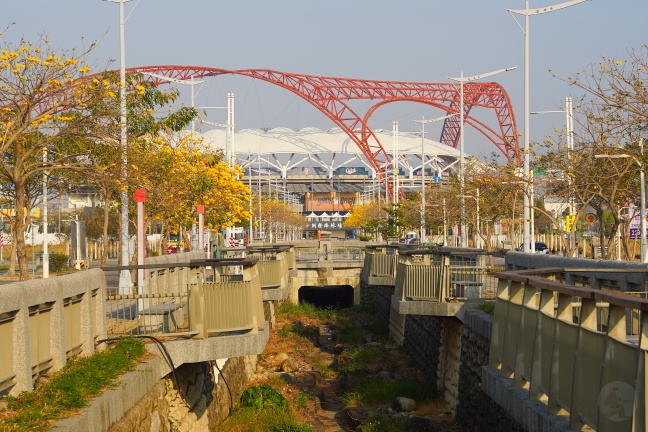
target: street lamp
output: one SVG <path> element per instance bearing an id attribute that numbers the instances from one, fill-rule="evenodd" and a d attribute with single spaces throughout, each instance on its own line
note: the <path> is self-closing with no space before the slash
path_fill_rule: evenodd
<path id="1" fill-rule="evenodd" d="M 567 152 L 568 166 L 568 171 L 571 171 L 571 154 L 574 149 L 574 145 L 573 141 L 574 137 L 573 120 L 572 97 L 566 97 L 565 102 L 565 110 L 551 110 L 530 112 L 530 114 L 561 113 L 566 113 Z M 567 178 L 569 193 L 568 201 L 569 213 L 572 217 L 576 214 L 575 207 L 574 196 L 572 192 L 572 184 L 571 173 L 568 172 Z M 575 236 L 570 234 L 570 247 L 575 250 Z M 532 241 L 534 247 L 536 241 Z"/>
<path id="2" fill-rule="evenodd" d="M 206 81 L 194 81 L 194 77 L 191 76 L 190 80 L 182 80 L 153 73 L 148 72 L 144 72 L 144 74 L 164 81 L 171 82 L 178 84 L 182 84 L 189 85 L 191 89 L 191 99 L 190 97 L 191 104 L 191 108 L 195 108 L 195 97 L 194 86 L 200 84 L 204 83 Z M 194 121 L 193 119 L 191 122 L 191 130 L 192 134 L 195 132 Z"/>
<path id="3" fill-rule="evenodd" d="M 124 3 L 131 0 L 104 0 L 115 3 L 119 3 L 120 29 L 120 127 L 121 131 L 120 140 L 120 144 L 122 152 L 122 166 L 121 175 L 124 186 L 127 184 L 127 135 L 126 84 L 125 61 L 125 43 L 124 28 L 125 24 L 124 13 Z M 121 206 L 121 215 L 120 219 L 121 231 L 120 239 L 121 247 L 121 266 L 129 266 L 129 230 L 128 207 L 129 198 L 127 188 L 123 187 L 120 194 Z M 121 294 L 128 294 L 132 285 L 130 273 L 128 270 L 121 270 L 119 281 L 119 290 Z"/>
<path id="4" fill-rule="evenodd" d="M 426 239 L 425 236 L 425 212 L 426 208 L 425 185 L 425 153 L 424 149 L 425 133 L 425 124 L 442 120 L 452 117 L 456 116 L 458 114 L 454 113 L 449 115 L 444 116 L 426 120 L 423 116 L 421 120 L 414 120 L 414 122 L 421 124 L 421 162 L 422 160 L 421 169 L 421 233 L 420 244 L 424 243 Z"/>
<path id="5" fill-rule="evenodd" d="M 594 157 L 598 159 L 603 158 L 617 159 L 618 158 L 629 158 L 638 164 L 640 172 L 640 201 L 641 199 L 640 208 L 640 257 L 641 263 L 648 263 L 648 240 L 646 236 L 646 199 L 645 176 L 643 160 L 638 159 L 634 156 L 629 154 L 596 154 Z M 640 155 L 643 157 L 644 152 L 643 137 L 641 137 L 639 141 Z M 618 258 L 620 259 L 620 254 L 618 254 Z M 619 248 L 620 242 L 617 243 Z"/>
<path id="6" fill-rule="evenodd" d="M 392 133 L 393 141 L 393 152 L 392 171 L 392 175 L 394 180 L 393 195 L 393 203 L 398 205 L 399 199 L 399 178 L 398 180 L 399 172 L 399 160 L 398 137 L 398 122 L 394 120 L 393 125 Z"/>
<path id="7" fill-rule="evenodd" d="M 443 213 L 443 245 L 447 247 L 447 233 L 446 212 L 446 199 L 444 198 L 442 199 Z M 436 204 L 438 205 L 433 205 L 433 207 L 437 207 L 440 205 Z"/>
<path id="8" fill-rule="evenodd" d="M 48 174 L 46 170 L 43 173 L 43 210 L 42 214 L 43 220 L 43 241 L 42 252 L 43 250 L 42 258 L 43 262 L 42 275 L 43 278 L 49 278 L 49 264 L 48 241 L 48 223 L 47 219 L 48 215 L 48 209 L 47 194 L 48 190 L 47 185 Z M 43 164 L 45 165 L 47 162 L 47 151 L 46 147 L 43 151 Z M 33 242 L 32 245 L 33 248 Z"/>
<path id="9" fill-rule="evenodd" d="M 464 196 L 464 83 L 477 80 L 505 72 L 517 69 L 517 67 L 512 67 L 472 76 L 464 77 L 462 70 L 460 77 L 448 77 L 451 81 L 456 81 L 460 83 L 460 106 L 459 110 L 460 120 L 460 159 L 459 163 L 460 189 L 460 195 Z M 465 219 L 465 200 L 462 196 L 461 201 L 460 226 L 460 246 L 464 248 L 467 247 L 464 223 Z"/>
<path id="10" fill-rule="evenodd" d="M 588 0 L 573 0 L 547 7 L 533 9 L 529 10 L 529 1 L 525 0 L 525 9 L 521 10 L 508 9 L 509 13 L 514 14 L 524 15 L 525 19 L 524 29 L 518 24 L 524 35 L 524 122 L 525 126 L 524 135 L 524 143 L 523 147 L 524 155 L 523 172 L 525 181 L 531 181 L 530 187 L 524 195 L 524 202 L 523 206 L 524 210 L 523 221 L 524 226 L 523 239 L 523 252 L 533 252 L 535 248 L 534 242 L 531 241 L 531 232 L 533 228 L 531 222 L 531 207 L 532 203 L 530 197 L 533 189 L 529 158 L 530 150 L 530 127 L 529 68 L 529 16 L 556 11 L 565 8 L 581 3 Z"/>
<path id="11" fill-rule="evenodd" d="M 481 228 L 480 219 L 480 192 L 479 188 L 476 188 L 476 195 L 461 195 L 457 197 L 464 198 L 472 198 L 476 200 L 476 230 L 477 234 L 475 237 L 474 245 L 477 249 L 481 245 L 480 228 Z"/>

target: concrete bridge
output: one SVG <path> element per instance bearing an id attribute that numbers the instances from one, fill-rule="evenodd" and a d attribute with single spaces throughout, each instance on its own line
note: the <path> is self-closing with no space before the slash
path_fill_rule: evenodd
<path id="1" fill-rule="evenodd" d="M 391 337 L 405 348 L 442 391 L 457 420 L 481 430 L 556 430 L 645 431 L 646 329 L 642 310 L 648 310 L 645 267 L 638 264 L 585 260 L 516 253 L 507 253 L 505 267 L 494 270 L 480 251 L 447 248 L 420 249 L 335 240 L 223 250 L 221 259 L 207 259 L 202 251 L 151 258 L 140 270 L 146 272 L 145 283 L 126 294 L 106 285 L 106 272 L 121 268 L 88 270 L 65 276 L 10 284 L 0 287 L 0 337 L 10 342 L 0 354 L 0 392 L 8 395 L 30 390 L 41 375 L 61 369 L 68 359 L 102 349 L 106 339 L 131 335 L 150 335 L 162 340 L 169 355 L 166 362 L 157 357 L 137 372 L 122 394 L 94 402 L 84 415 L 58 423 L 61 430 L 105 430 L 121 420 L 163 379 L 180 366 L 212 362 L 219 371 L 224 364 L 240 365 L 242 371 L 264 349 L 277 305 L 284 300 L 298 301 L 321 287 L 346 287 L 327 300 L 347 298 L 350 303 L 372 305 L 376 314 L 389 322 Z M 493 316 L 479 310 L 483 304 L 496 304 Z M 159 354 L 154 344 L 150 351 Z"/>

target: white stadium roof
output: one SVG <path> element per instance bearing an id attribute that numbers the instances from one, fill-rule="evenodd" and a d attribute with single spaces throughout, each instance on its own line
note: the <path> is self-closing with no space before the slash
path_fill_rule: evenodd
<path id="1" fill-rule="evenodd" d="M 244 129 L 234 133 L 233 146 L 237 164 L 256 166 L 260 159 L 266 165 L 280 171 L 296 166 L 320 166 L 332 171 L 340 167 L 363 166 L 371 170 L 370 164 L 355 143 L 339 128 L 324 130 L 310 127 L 295 131 L 288 128 L 256 129 Z M 399 164 L 403 170 L 412 171 L 421 167 L 421 133 L 400 132 L 398 138 Z M 426 169 L 432 169 L 439 172 L 448 170 L 459 157 L 459 150 L 425 138 L 423 145 L 426 158 Z M 215 149 L 226 150 L 226 129 L 212 129 L 202 133 L 206 144 Z M 379 129 L 373 131 L 388 154 L 393 155 L 393 133 L 389 130 Z"/>

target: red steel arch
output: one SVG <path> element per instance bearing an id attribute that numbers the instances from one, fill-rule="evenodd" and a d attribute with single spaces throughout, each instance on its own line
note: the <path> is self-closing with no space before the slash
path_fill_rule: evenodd
<path id="1" fill-rule="evenodd" d="M 369 118 L 378 107 L 387 103 L 402 101 L 419 102 L 437 107 L 449 113 L 458 113 L 460 108 L 459 86 L 451 83 L 438 83 L 383 81 L 330 77 L 288 73 L 262 69 L 229 70 L 209 67 L 164 65 L 129 68 L 129 72 L 151 73 L 179 80 L 233 74 L 256 78 L 282 87 L 296 94 L 316 107 L 344 131 L 356 144 L 377 172 L 381 172 L 389 163 L 391 158 L 368 125 Z M 483 83 L 465 83 L 464 88 L 464 114 L 466 123 L 481 133 L 505 155 L 509 163 L 520 166 L 521 160 L 516 123 L 509 96 L 501 85 L 493 82 Z M 456 148 L 460 137 L 460 119 L 456 116 L 444 120 L 440 142 Z M 494 110 L 500 129 L 496 131 L 469 114 L 474 106 Z M 347 104 L 347 100 L 377 100 L 361 117 Z M 167 82 L 161 79 L 151 78 L 159 85 Z"/>

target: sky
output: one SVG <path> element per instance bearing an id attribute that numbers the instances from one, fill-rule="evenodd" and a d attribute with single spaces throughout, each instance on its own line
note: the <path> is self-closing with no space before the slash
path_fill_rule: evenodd
<path id="1" fill-rule="evenodd" d="M 524 131 L 524 16 L 514 15 L 518 23 L 506 9 L 525 9 L 524 0 L 391 0 L 268 1 L 254 0 L 131 0 L 125 4 L 125 66 L 180 65 L 204 66 L 228 69 L 271 69 L 276 71 L 350 78 L 420 82 L 449 82 L 448 77 L 477 75 L 517 65 L 517 69 L 488 79 L 501 83 L 510 96 L 520 133 Z M 591 0 L 562 10 L 530 17 L 530 111 L 561 110 L 568 95 L 577 98 L 582 92 L 550 74 L 549 69 L 562 78 L 570 77 L 607 57 L 627 59 L 629 50 L 636 50 L 648 42 L 645 29 L 648 4 L 645 0 Z M 119 69 L 119 4 L 104 0 L 22 0 L 3 3 L 0 24 L 6 41 L 16 42 L 23 38 L 34 42 L 43 35 L 62 51 L 97 43 L 89 58 L 94 70 Z M 260 81 L 234 76 L 220 76 L 195 87 L 195 106 L 226 106 L 228 93 L 235 93 L 235 129 L 275 127 L 327 129 L 336 126 L 323 114 L 288 91 Z M 371 129 L 392 129 L 392 121 L 399 121 L 399 131 L 418 131 L 417 119 L 439 117 L 446 113 L 422 104 L 394 103 L 378 110 L 369 122 Z M 540 141 L 565 124 L 565 114 L 552 113 L 532 116 L 529 131 L 531 141 Z M 467 127 L 465 137 L 465 152 L 484 156 L 497 149 Z M 206 109 L 207 121 L 226 123 L 226 109 Z M 439 139 L 442 121 L 426 125 L 426 138 Z M 529 0 L 530 9 L 554 5 L 562 0 Z M 181 104 L 190 105 L 190 86 L 180 85 Z M 482 121 L 493 124 L 486 113 Z"/>

